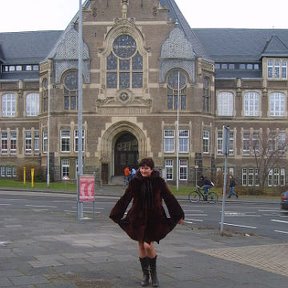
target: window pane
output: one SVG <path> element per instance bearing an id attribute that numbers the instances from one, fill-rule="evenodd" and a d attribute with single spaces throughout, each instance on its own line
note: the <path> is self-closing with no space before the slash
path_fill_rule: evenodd
<path id="1" fill-rule="evenodd" d="M 221 116 L 233 116 L 233 102 L 234 98 L 232 93 L 228 92 L 221 92 L 223 93 L 219 93 L 217 97 L 217 107 L 218 115 Z"/>
<path id="2" fill-rule="evenodd" d="M 29 116 L 37 116 L 39 113 L 39 94 L 37 93 L 31 93 L 27 95 L 26 100 L 26 115 Z"/>

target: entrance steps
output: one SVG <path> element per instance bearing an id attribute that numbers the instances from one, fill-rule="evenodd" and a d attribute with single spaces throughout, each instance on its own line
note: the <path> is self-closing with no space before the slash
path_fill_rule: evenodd
<path id="1" fill-rule="evenodd" d="M 120 186 L 118 185 L 123 186 L 124 184 L 124 177 L 122 176 L 112 176 L 111 179 L 110 183 L 108 184 L 112 185 L 116 185 Z"/>

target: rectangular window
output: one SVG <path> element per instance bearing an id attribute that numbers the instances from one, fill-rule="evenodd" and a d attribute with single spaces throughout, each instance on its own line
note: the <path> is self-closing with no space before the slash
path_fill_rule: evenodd
<path id="1" fill-rule="evenodd" d="M 4 177 L 2 178 L 6 177 L 6 167 L 5 166 L 1 166 L 0 169 L 1 177 Z"/>
<path id="2" fill-rule="evenodd" d="M 43 153 L 47 153 L 48 151 L 48 134 L 47 130 L 45 130 L 43 131 L 42 140 L 42 149 Z"/>
<path id="3" fill-rule="evenodd" d="M 258 131 L 253 131 L 252 138 L 252 147 L 253 155 L 255 155 L 255 153 L 258 154 L 260 150 L 260 132 Z"/>
<path id="4" fill-rule="evenodd" d="M 31 154 L 32 152 L 32 134 L 31 130 L 27 131 L 29 130 L 25 131 L 25 154 Z"/>
<path id="5" fill-rule="evenodd" d="M 283 168 L 281 169 L 280 170 L 280 185 L 283 186 L 285 185 L 285 169 Z"/>
<path id="6" fill-rule="evenodd" d="M 40 148 L 39 137 L 39 132 L 38 130 L 34 130 L 34 152 L 39 152 Z"/>
<path id="7" fill-rule="evenodd" d="M 173 160 L 169 159 L 166 159 L 165 162 L 165 168 L 166 180 L 173 180 Z"/>
<path id="8" fill-rule="evenodd" d="M 286 80 L 287 78 L 287 61 L 284 59 L 278 58 L 274 58 L 272 59 L 268 59 L 267 65 L 267 69 L 268 77 L 271 81 L 273 79 L 276 80 Z"/>
<path id="9" fill-rule="evenodd" d="M 2 131 L 1 134 L 1 154 L 8 154 L 8 132 L 6 131 Z"/>
<path id="10" fill-rule="evenodd" d="M 188 178 L 188 160 L 184 159 L 180 159 L 179 162 L 179 180 L 187 180 Z"/>
<path id="11" fill-rule="evenodd" d="M 254 170 L 253 168 L 249 168 L 248 171 L 248 186 L 253 186 L 254 184 Z"/>
<path id="12" fill-rule="evenodd" d="M 189 151 L 189 131 L 187 130 L 180 130 L 179 133 L 179 152 L 182 153 L 188 153 Z"/>
<path id="13" fill-rule="evenodd" d="M 222 130 L 218 130 L 217 133 L 217 153 L 218 155 L 222 155 L 223 153 L 223 130 L 221 129 Z"/>
<path id="14" fill-rule="evenodd" d="M 209 153 L 210 151 L 209 146 L 210 148 L 210 131 L 208 130 L 203 130 L 203 153 Z"/>
<path id="15" fill-rule="evenodd" d="M 63 179 L 65 177 L 69 177 L 69 170 L 70 166 L 69 159 L 62 159 L 61 162 L 61 174 L 62 178 L 60 179 Z"/>
<path id="16" fill-rule="evenodd" d="M 13 130 L 14 131 L 10 131 L 10 154 L 16 154 L 17 148 L 17 132 Z"/>
<path id="17" fill-rule="evenodd" d="M 242 186 L 259 186 L 259 172 L 257 168 L 243 168 L 242 171 Z"/>
<path id="18" fill-rule="evenodd" d="M 242 154 L 248 156 L 246 155 L 250 155 L 250 133 L 249 131 L 245 131 L 243 132 L 242 145 Z"/>
<path id="19" fill-rule="evenodd" d="M 285 184 L 285 169 L 283 168 L 274 168 L 269 170 L 268 179 L 268 186 L 272 187 L 275 186 L 275 187 L 280 186 L 284 186 Z"/>
<path id="20" fill-rule="evenodd" d="M 78 152 L 78 130 L 74 130 L 74 151 L 77 152 Z M 82 130 L 82 150 L 84 153 L 85 149 L 85 130 Z"/>
<path id="21" fill-rule="evenodd" d="M 60 138 L 61 144 L 60 142 L 61 152 L 70 152 L 70 130 L 68 129 L 64 129 L 60 131 L 60 136 L 61 140 Z"/>
<path id="22" fill-rule="evenodd" d="M 164 130 L 164 152 L 167 153 L 171 153 L 175 152 L 175 131 L 173 130 Z"/>

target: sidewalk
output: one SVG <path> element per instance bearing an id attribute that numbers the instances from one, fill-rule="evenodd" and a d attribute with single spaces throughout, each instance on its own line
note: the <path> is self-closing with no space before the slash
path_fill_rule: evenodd
<path id="1" fill-rule="evenodd" d="M 0 214 L 0 287 L 33 288 L 125 288 L 140 287 L 141 276 L 141 270 L 137 254 L 137 243 L 129 239 L 118 226 L 103 214 L 97 214 L 95 218 L 79 222 L 75 221 L 75 214 L 67 212 L 52 213 L 49 209 L 43 209 L 35 207 L 12 210 L 9 206 L 1 205 Z M 175 230 L 157 245 L 158 255 L 158 270 L 160 287 L 171 288 L 228 288 L 232 287 L 239 288 L 286 288 L 288 279 L 287 275 L 288 267 L 287 251 L 288 243 L 271 243 L 270 239 L 253 236 L 249 237 L 239 234 L 224 236 L 220 236 L 218 231 L 198 229 L 190 225 L 178 225 Z M 113 192 L 107 188 L 112 195 L 117 189 Z M 106 192 L 99 190 L 99 194 Z"/>

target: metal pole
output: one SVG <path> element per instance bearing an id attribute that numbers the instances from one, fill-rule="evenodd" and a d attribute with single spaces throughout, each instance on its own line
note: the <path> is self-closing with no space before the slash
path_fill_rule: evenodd
<path id="1" fill-rule="evenodd" d="M 178 70 L 177 81 L 177 112 L 176 129 L 176 172 L 176 189 L 178 192 L 179 186 L 179 122 L 180 98 L 180 73 Z"/>
<path id="2" fill-rule="evenodd" d="M 223 187 L 222 204 L 221 219 L 220 230 L 220 234 L 223 235 L 224 218 L 225 210 L 225 204 L 227 185 L 227 160 L 229 152 L 229 139 L 230 133 L 229 126 L 225 126 L 224 124 L 223 129 L 223 153 L 225 157 L 224 160 L 224 182 Z"/>
<path id="3" fill-rule="evenodd" d="M 82 148 L 82 123 L 83 105 L 82 83 L 83 84 L 82 78 L 82 74 L 83 66 L 82 68 L 83 54 L 83 47 L 82 26 L 83 22 L 82 15 L 82 0 L 79 0 L 79 12 L 78 31 L 79 35 L 78 42 L 78 172 L 77 187 L 78 191 L 77 196 L 78 194 L 77 200 L 78 206 L 77 204 L 78 210 L 78 220 L 82 218 L 83 218 L 83 204 L 80 200 L 80 176 L 83 175 L 83 163 L 82 158 L 83 160 L 82 153 L 83 155 Z"/>
<path id="4" fill-rule="evenodd" d="M 46 183 L 47 187 L 49 187 L 50 183 L 50 121 L 51 105 L 50 101 L 51 95 L 51 71 L 52 67 L 51 63 L 51 59 L 48 59 L 48 64 L 49 62 L 48 69 L 48 97 L 47 102 L 48 100 L 47 106 L 48 104 L 47 111 L 47 157 L 46 162 L 47 160 L 46 166 L 47 164 Z"/>

